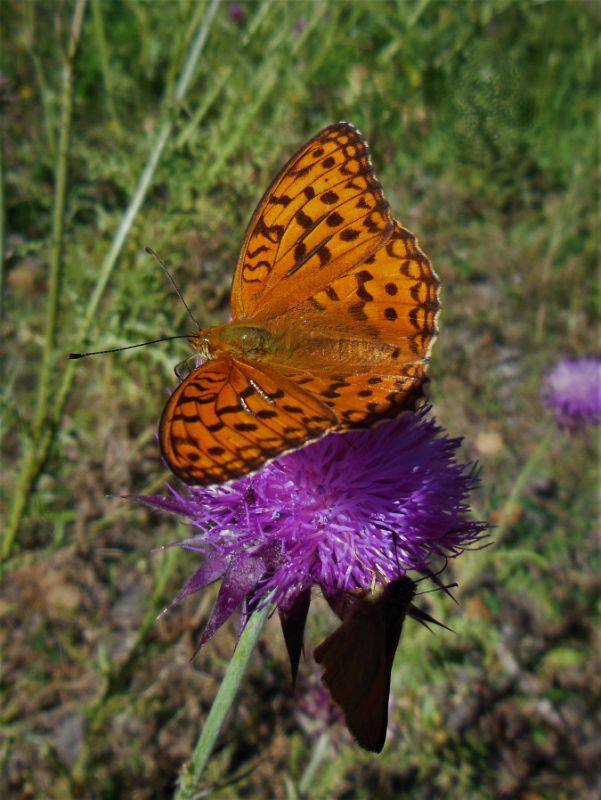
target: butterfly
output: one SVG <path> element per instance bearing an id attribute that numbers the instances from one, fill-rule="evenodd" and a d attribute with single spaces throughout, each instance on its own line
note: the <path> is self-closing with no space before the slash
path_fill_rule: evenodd
<path id="1" fill-rule="evenodd" d="M 386 584 L 378 594 L 370 593 L 354 600 L 344 615 L 342 624 L 314 650 L 315 660 L 324 667 L 323 680 L 333 699 L 343 710 L 348 729 L 362 748 L 374 752 L 381 752 L 386 736 L 391 672 L 404 621 L 416 591 L 416 583 L 405 575 Z M 422 614 L 427 620 L 434 621 L 428 615 Z"/>
<path id="2" fill-rule="evenodd" d="M 159 442 L 163 458 L 172 471 L 186 484 L 203 486 L 224 483 L 256 471 L 271 460 L 334 432 L 366 427 L 414 406 L 423 391 L 426 365 L 437 330 L 439 280 L 413 235 L 395 220 L 374 173 L 367 142 L 353 125 L 340 121 L 322 130 L 295 153 L 274 179 L 251 217 L 233 278 L 230 323 L 197 331 L 189 340 L 203 362 L 185 377 L 168 400 L 159 425 Z"/>

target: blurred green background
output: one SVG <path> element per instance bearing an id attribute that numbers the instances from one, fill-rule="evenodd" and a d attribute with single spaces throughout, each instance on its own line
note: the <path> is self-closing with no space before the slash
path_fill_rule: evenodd
<path id="1" fill-rule="evenodd" d="M 159 547 L 186 535 L 176 520 L 152 513 L 121 496 L 161 491 L 165 478 L 154 436 L 176 363 L 189 354 L 184 341 L 81 362 L 66 362 L 65 352 L 114 347 L 191 330 L 185 311 L 145 246 L 152 246 L 167 261 L 201 325 L 226 319 L 230 281 L 247 220 L 273 174 L 303 141 L 332 121 L 349 119 L 368 137 L 379 178 L 398 220 L 417 234 L 442 279 L 444 307 L 431 365 L 433 411 L 451 434 L 465 436 L 463 458 L 482 462 L 482 491 L 474 500 L 474 515 L 496 525 L 494 547 L 463 555 L 452 567 L 460 606 L 434 595 L 425 607 L 456 631 L 430 633 L 407 621 L 393 677 L 392 731 L 380 758 L 358 751 L 339 727 L 322 726 L 313 714 L 315 673 L 310 651 L 335 623 L 318 601 L 313 606 L 300 685 L 292 696 L 285 651 L 275 619 L 269 622 L 198 796 L 226 798 L 594 798 L 599 752 L 598 560 L 598 464 L 595 431 L 571 435 L 558 429 L 540 397 L 544 376 L 560 354 L 583 355 L 597 348 L 595 257 L 598 211 L 593 190 L 598 161 L 599 4 L 595 2 L 382 0 L 223 2 L 116 0 L 3 0 L 0 93 L 2 113 L 2 509 L 5 533 L 0 602 L 2 648 L 0 790 L 4 797 L 164 798 L 172 795 L 179 769 L 190 753 L 233 648 L 237 627 L 231 624 L 190 662 L 215 593 L 194 596 L 154 622 L 197 563 L 188 555 Z M 74 29 L 78 57 L 69 44 Z"/>

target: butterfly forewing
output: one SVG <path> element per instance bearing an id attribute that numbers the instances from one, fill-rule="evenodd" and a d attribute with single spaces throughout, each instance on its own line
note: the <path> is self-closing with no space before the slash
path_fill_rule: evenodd
<path id="1" fill-rule="evenodd" d="M 382 616 L 366 605 L 354 609 L 354 615 L 345 622 L 314 651 L 315 660 L 324 667 L 323 679 L 333 700 L 343 710 L 347 727 L 361 746 L 370 751 L 379 752 L 383 747 L 387 723 L 389 683 L 390 678 L 386 670 L 385 631 Z"/>
<path id="2" fill-rule="evenodd" d="M 405 617 L 415 593 L 416 583 L 405 575 L 386 585 L 377 596 L 358 599 L 350 606 L 339 628 L 314 650 L 315 660 L 324 667 L 323 680 L 333 699 L 343 710 L 348 728 L 362 748 L 379 753 L 385 744 L 391 672 Z"/>
<path id="3" fill-rule="evenodd" d="M 274 180 L 255 211 L 246 235 L 232 285 L 232 314 L 234 319 L 270 317 L 284 312 L 290 305 L 291 297 L 306 297 L 337 276 L 346 272 L 377 249 L 392 231 L 392 217 L 372 168 L 367 143 L 358 131 L 349 123 L 338 123 L 325 129 L 296 153 Z"/>

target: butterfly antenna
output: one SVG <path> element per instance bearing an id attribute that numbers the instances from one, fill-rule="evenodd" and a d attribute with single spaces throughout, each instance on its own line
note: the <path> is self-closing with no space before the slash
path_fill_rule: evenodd
<path id="1" fill-rule="evenodd" d="M 201 327 L 195 318 L 192 312 L 182 294 L 173 277 L 160 257 L 151 247 L 146 246 L 145 251 L 154 257 L 168 278 L 192 321 L 198 330 Z"/>
<path id="2" fill-rule="evenodd" d="M 458 602 L 449 590 L 458 586 L 459 585 L 455 582 L 444 585 L 439 577 L 446 569 L 448 565 L 448 558 L 445 556 L 445 562 L 443 567 L 435 573 L 427 573 L 415 582 L 418 583 L 427 579 L 431 580 L 435 584 L 437 588 L 418 593 L 420 594 L 424 594 L 435 591 L 443 591 L 459 606 Z"/>
<path id="3" fill-rule="evenodd" d="M 411 605 L 408 611 L 409 616 L 410 616 L 425 627 L 431 632 L 433 632 L 429 625 L 436 625 L 454 633 L 453 629 L 437 620 L 433 617 L 414 605 Z"/>
<path id="4" fill-rule="evenodd" d="M 428 572 L 415 582 L 418 583 L 424 580 L 429 579 L 433 580 L 442 574 L 447 568 L 449 559 L 445 556 L 445 560 L 444 564 L 438 571 L 434 573 Z M 441 586 L 441 581 L 433 581 L 439 586 Z"/>
<path id="5" fill-rule="evenodd" d="M 398 570 L 399 570 L 399 575 L 402 571 L 398 556 L 398 546 L 396 532 L 397 531 L 391 530 L 394 549 L 394 554 Z"/>
<path id="6" fill-rule="evenodd" d="M 400 575 L 404 575 L 405 571 L 401 566 L 398 556 L 398 551 L 397 534 L 395 530 L 387 527 L 383 529 L 388 531 L 391 535 L 394 555 L 399 574 Z"/>
<path id="7" fill-rule="evenodd" d="M 67 356 L 68 359 L 78 359 L 86 357 L 123 351 L 137 348 L 152 344 L 179 339 L 190 339 L 190 335 L 178 335 L 174 336 L 170 336 L 147 341 L 142 343 L 135 344 L 122 347 L 114 348 L 98 351 L 79 353 L 69 353 Z"/>
<path id="8" fill-rule="evenodd" d="M 419 592 L 416 596 L 421 596 L 427 594 L 441 591 L 445 591 L 445 593 L 449 594 L 448 590 L 453 588 L 457 588 L 459 584 L 457 582 L 453 582 L 445 585 L 439 586 L 435 588 Z"/>

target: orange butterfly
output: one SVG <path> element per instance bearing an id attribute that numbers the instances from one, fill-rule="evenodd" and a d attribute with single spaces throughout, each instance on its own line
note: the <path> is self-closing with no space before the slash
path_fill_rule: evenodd
<path id="1" fill-rule="evenodd" d="M 368 595 L 355 600 L 344 615 L 342 625 L 314 650 L 315 661 L 324 666 L 323 680 L 333 699 L 343 710 L 348 728 L 361 747 L 372 752 L 380 752 L 384 746 L 388 719 L 388 708 L 391 672 L 404 621 L 416 591 L 416 583 L 405 575 L 387 584 L 376 596 Z M 422 614 L 428 620 L 434 622 L 428 615 Z"/>
<path id="2" fill-rule="evenodd" d="M 183 380 L 167 402 L 158 431 L 162 455 L 173 472 L 187 484 L 204 486 L 229 481 L 257 470 L 270 460 L 330 433 L 369 425 L 414 406 L 425 380 L 425 366 L 437 329 L 439 280 L 412 234 L 395 221 L 373 171 L 367 142 L 352 124 L 341 122 L 331 125 L 306 143 L 279 172 L 253 214 L 236 268 L 231 293 L 232 322 L 195 333 L 190 342 L 205 361 Z"/>

